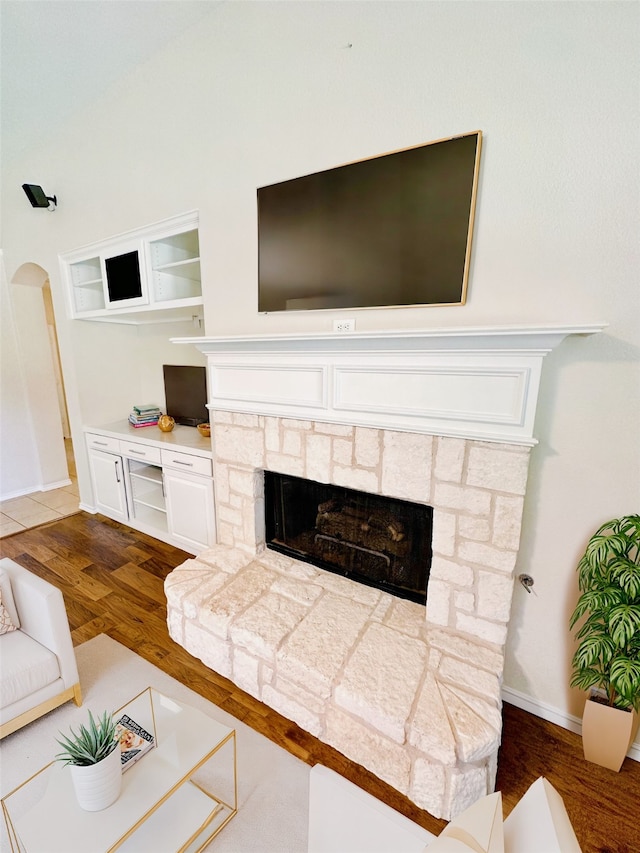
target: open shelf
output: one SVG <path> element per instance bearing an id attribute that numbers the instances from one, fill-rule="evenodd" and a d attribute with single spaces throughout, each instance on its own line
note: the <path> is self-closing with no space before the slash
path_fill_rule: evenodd
<path id="1" fill-rule="evenodd" d="M 166 510 L 148 504 L 141 501 L 134 501 L 134 517 L 139 524 L 151 529 L 167 532 L 168 526 Z"/>
<path id="2" fill-rule="evenodd" d="M 166 503 L 162 470 L 161 466 L 129 459 L 128 463 L 134 516 L 140 520 L 156 524 L 160 521 L 160 526 L 166 529 Z"/>
<path id="3" fill-rule="evenodd" d="M 149 242 L 149 251 L 151 274 L 152 300 L 157 303 L 201 297 L 202 292 L 200 266 L 198 231 L 194 229 Z"/>
<path id="4" fill-rule="evenodd" d="M 162 471 L 159 466 L 136 462 L 133 460 L 129 460 L 131 479 L 137 479 L 158 484 L 162 484 Z"/>
<path id="5" fill-rule="evenodd" d="M 197 229 L 193 229 L 156 240 L 152 240 L 149 245 L 152 265 L 152 269 L 159 269 L 174 263 L 195 260 L 199 260 L 199 241 Z"/>
<path id="6" fill-rule="evenodd" d="M 149 491 L 150 492 L 134 497 L 134 506 L 143 506 L 147 508 L 155 510 L 159 512 L 166 513 L 166 509 L 164 497 L 153 492 Z"/>
<path id="7" fill-rule="evenodd" d="M 76 312 L 89 312 L 105 309 L 103 282 L 99 257 L 92 257 L 70 265 L 69 269 L 70 273 L 73 304 Z"/>
<path id="8" fill-rule="evenodd" d="M 94 288 L 98 287 L 102 288 L 102 279 L 92 279 L 94 280 L 81 281 L 74 285 L 75 288 Z"/>

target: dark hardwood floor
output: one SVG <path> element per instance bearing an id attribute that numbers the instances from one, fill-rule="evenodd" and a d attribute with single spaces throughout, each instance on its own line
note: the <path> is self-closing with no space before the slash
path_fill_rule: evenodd
<path id="1" fill-rule="evenodd" d="M 163 582 L 167 574 L 191 555 L 102 517 L 80 513 L 0 540 L 0 555 L 9 557 L 58 586 L 63 591 L 75 645 L 101 633 L 109 635 L 309 764 L 320 762 L 332 768 L 436 834 L 446 825 L 420 809 L 380 780 L 257 701 L 200 663 L 168 637 Z M 503 736 L 496 787 L 502 791 L 505 817 L 538 776 L 545 776 L 563 798 L 584 853 L 640 853 L 640 764 L 627 758 L 619 774 L 583 760 L 580 737 L 505 703 Z"/>

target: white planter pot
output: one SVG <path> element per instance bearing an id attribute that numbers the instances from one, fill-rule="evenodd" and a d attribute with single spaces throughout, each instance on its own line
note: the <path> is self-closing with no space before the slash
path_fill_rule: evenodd
<path id="1" fill-rule="evenodd" d="M 116 748 L 108 756 L 96 764 L 85 766 L 70 765 L 71 776 L 78 803 L 85 811 L 97 811 L 107 808 L 118 798 L 121 789 L 122 777 L 120 749 Z"/>
<path id="2" fill-rule="evenodd" d="M 638 716 L 635 712 L 622 710 L 588 699 L 586 702 L 582 722 L 582 736 L 585 759 L 615 771 L 619 771 L 632 741 L 638 728 Z"/>

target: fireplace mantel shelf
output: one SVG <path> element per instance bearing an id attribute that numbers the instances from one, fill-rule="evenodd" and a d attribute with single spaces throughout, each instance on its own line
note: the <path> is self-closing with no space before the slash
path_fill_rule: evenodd
<path id="1" fill-rule="evenodd" d="M 346 333 L 331 332 L 258 334 L 226 336 L 175 338 L 172 342 L 182 344 L 192 344 L 204 353 L 230 352 L 243 353 L 274 351 L 292 352 L 327 351 L 349 352 L 358 351 L 392 351 L 445 349 L 449 350 L 488 349 L 533 350 L 546 353 L 552 350 L 570 335 L 591 335 L 602 331 L 608 324 L 600 323 L 573 325 L 544 325 L 532 326 L 524 325 L 373 331 Z"/>
<path id="2" fill-rule="evenodd" d="M 543 357 L 570 335 L 590 335 L 603 331 L 605 323 L 573 325 L 502 326 L 332 333 L 310 333 L 174 338 L 172 343 L 193 345 L 208 357 L 209 409 L 265 415 L 529 445 L 534 445 L 533 428 Z"/>

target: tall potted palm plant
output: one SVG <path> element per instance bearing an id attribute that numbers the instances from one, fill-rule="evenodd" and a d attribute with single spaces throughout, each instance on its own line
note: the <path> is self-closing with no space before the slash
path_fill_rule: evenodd
<path id="1" fill-rule="evenodd" d="M 609 521 L 601 526 L 591 538 L 577 567 L 580 595 L 570 620 L 571 629 L 581 623 L 576 635 L 579 642 L 573 658 L 571 686 L 592 691 L 585 704 L 582 731 L 585 758 L 614 770 L 619 770 L 638 726 L 638 711 L 640 707 L 640 515 L 629 515 Z"/>

